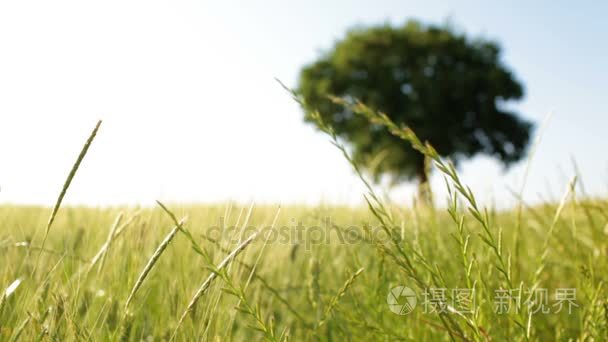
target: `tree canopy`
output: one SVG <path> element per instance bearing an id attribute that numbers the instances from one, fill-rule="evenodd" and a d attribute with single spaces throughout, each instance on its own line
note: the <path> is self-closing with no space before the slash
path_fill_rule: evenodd
<path id="1" fill-rule="evenodd" d="M 332 126 L 338 136 L 350 144 L 355 162 L 371 171 L 375 178 L 387 173 L 395 181 L 417 178 L 422 182 L 426 181 L 423 156 L 384 128 L 370 123 L 365 117 L 355 114 L 347 108 L 331 101 L 327 95 L 333 95 L 352 101 L 359 100 L 374 109 L 385 113 L 397 124 L 410 126 L 423 141 L 429 141 L 441 155 L 452 159 L 455 163 L 480 153 L 496 157 L 507 167 L 524 156 L 529 143 L 533 125 L 504 106 L 507 101 L 520 99 L 523 95 L 523 87 L 500 59 L 501 50 L 496 42 L 483 39 L 472 39 L 446 26 L 424 25 L 417 21 L 410 21 L 399 27 L 388 25 L 352 29 L 328 51 L 315 61 L 301 70 L 297 91 L 303 98 L 306 112 L 318 110 L 323 120 Z M 305 121 L 315 124 L 309 115 L 305 115 Z"/>

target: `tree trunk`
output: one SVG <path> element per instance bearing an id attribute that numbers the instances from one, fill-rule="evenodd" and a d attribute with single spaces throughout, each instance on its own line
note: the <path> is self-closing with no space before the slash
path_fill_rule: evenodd
<path id="1" fill-rule="evenodd" d="M 418 198 L 420 202 L 425 205 L 431 206 L 433 205 L 432 200 L 432 194 L 430 186 L 428 177 L 430 170 L 430 161 L 425 157 L 417 169 L 418 189 Z"/>

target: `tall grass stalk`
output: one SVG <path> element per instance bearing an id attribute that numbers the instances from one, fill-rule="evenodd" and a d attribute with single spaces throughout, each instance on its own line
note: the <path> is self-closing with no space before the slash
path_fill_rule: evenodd
<path id="1" fill-rule="evenodd" d="M 14 281 L 1 293 L 0 294 L 0 319 L 2 316 L 2 314 L 4 306 L 7 300 L 17 289 L 20 285 L 22 281 L 20 278 L 19 278 Z M 1 325 L 2 321 L 0 321 L 0 326 L 3 326 Z"/>
<path id="2" fill-rule="evenodd" d="M 41 250 L 38 255 L 37 259 L 36 264 L 32 273 L 33 275 L 35 273 L 37 268 L 40 257 L 43 249 L 44 249 L 47 238 L 54 221 L 57 213 L 62 203 L 64 197 L 75 175 L 90 147 L 97 133 L 102 122 L 103 121 L 99 120 L 85 143 L 81 151 L 71 169 L 64 183 L 60 193 L 52 210 L 48 221 L 46 226 L 43 238 L 41 245 Z"/>
<path id="3" fill-rule="evenodd" d="M 20 340 L 20 337 L 26 327 L 29 323 L 31 319 L 31 316 L 28 316 L 17 328 L 11 337 L 10 342 L 15 342 Z"/>
<path id="4" fill-rule="evenodd" d="M 247 265 L 247 269 L 249 270 L 249 276 L 248 276 L 244 286 L 241 288 L 242 296 L 237 296 L 238 300 L 236 307 L 238 307 L 241 303 L 245 297 L 244 293 L 249 286 L 252 280 L 256 274 L 257 267 L 259 263 L 263 256 L 269 241 L 270 235 L 268 235 L 264 241 L 255 261 L 252 266 Z M 282 208 L 279 206 L 270 227 L 270 232 L 274 229 L 280 213 Z M 229 325 L 228 323 L 229 330 L 232 328 L 236 319 L 236 313 L 231 317 Z M 253 204 L 250 208 L 250 212 L 253 208 Z M 249 218 L 246 219 L 249 220 Z"/>
<path id="5" fill-rule="evenodd" d="M 379 222 L 381 227 L 388 235 L 391 245 L 387 246 L 383 243 L 375 243 L 381 255 L 387 255 L 406 272 L 407 276 L 414 280 L 420 289 L 424 290 L 430 287 L 417 269 L 416 262 L 421 265 L 430 273 L 433 283 L 439 287 L 442 281 L 441 276 L 427 261 L 425 257 L 407 241 L 401 240 L 399 232 L 394 230 L 396 226 L 392 213 L 376 193 L 374 189 L 363 174 L 357 163 L 352 158 L 346 148 L 339 140 L 333 128 L 324 121 L 318 111 L 306 112 L 308 117 L 316 122 L 318 128 L 329 136 L 333 145 L 340 150 L 366 188 L 368 193 L 364 197 L 370 211 Z M 400 131 L 385 114 L 377 114 L 359 102 L 354 106 L 339 98 L 329 96 L 337 104 L 342 105 L 356 113 L 366 115 L 370 121 L 387 126 L 393 125 L 394 128 L 389 127 L 392 133 L 402 138 L 407 137 L 416 150 L 420 151 L 436 163 L 443 162 L 429 144 L 427 150 L 411 130 L 404 135 L 399 135 Z M 464 333 L 457 322 L 449 315 L 442 311 L 439 314 L 439 318 L 451 339 L 455 340 L 456 336 L 463 336 Z M 306 109 L 304 101 L 297 93 L 277 80 L 281 86 L 291 94 L 293 99 L 300 104 L 302 108 Z M 452 177 L 459 181 L 455 187 L 462 186 L 452 166 Z M 469 188 L 469 198 L 471 198 L 476 207 L 472 193 Z M 431 152 L 423 153 L 428 150 Z"/>
<path id="6" fill-rule="evenodd" d="M 202 249 L 196 241 L 191 233 L 184 226 L 183 222 L 179 222 L 175 214 L 171 211 L 161 202 L 157 200 L 156 202 L 171 219 L 176 226 L 179 231 L 184 234 L 184 235 L 189 241 L 193 250 L 198 254 L 202 256 L 207 257 L 207 253 Z"/>
<path id="7" fill-rule="evenodd" d="M 573 192 L 577 181 L 577 176 L 574 176 L 568 183 L 566 190 L 560 201 L 555 213 L 551 224 L 546 234 L 542 247 L 541 254 L 538 267 L 534 273 L 532 284 L 533 284 L 533 288 L 537 286 L 538 279 L 540 275 L 546 266 L 546 261 L 547 255 L 549 251 L 549 246 L 552 238 L 554 234 L 554 230 L 558 222 L 562 212 L 570 196 Z"/>
<path id="8" fill-rule="evenodd" d="M 528 178 L 531 168 L 533 159 L 539 146 L 543 136 L 543 134 L 548 126 L 553 115 L 551 111 L 544 119 L 540 129 L 528 153 L 526 164 L 519 192 L 517 196 L 518 200 L 516 210 L 516 234 L 514 248 L 515 259 L 519 261 L 520 250 L 520 239 L 522 227 L 522 219 L 524 203 L 523 202 L 523 194 L 526 187 Z M 516 266 L 517 271 L 519 272 L 520 268 L 519 262 L 518 262 Z"/>
<path id="9" fill-rule="evenodd" d="M 138 290 L 141 286 L 151 270 L 162 255 L 165 250 L 173 239 L 176 234 L 181 228 L 186 219 L 184 217 L 167 235 L 158 247 L 150 258 L 142 271 L 136 281 L 125 303 L 125 312 L 127 312 L 128 307 Z"/>
<path id="10" fill-rule="evenodd" d="M 89 268 L 93 268 L 99 261 L 105 258 L 111 245 L 124 231 L 138 216 L 137 212 L 126 221 L 122 224 L 117 227 L 117 223 L 121 221 L 122 214 L 117 218 L 110 231 L 110 234 L 107 239 L 98 252 L 90 261 Z"/>
<path id="11" fill-rule="evenodd" d="M 357 277 L 364 271 L 364 268 L 360 268 L 360 269 L 350 276 L 349 278 L 339 290 L 335 296 L 331 299 L 324 312 L 324 316 L 322 320 L 318 323 L 318 327 L 320 327 L 327 322 L 331 315 L 333 310 L 338 304 L 339 300 L 343 297 L 354 282 Z"/>
<path id="12" fill-rule="evenodd" d="M 232 260 L 240 253 L 257 237 L 258 233 L 254 233 L 248 238 L 235 248 L 225 259 L 221 261 L 204 282 L 203 282 L 190 301 L 187 307 L 182 314 L 172 335 L 171 340 L 174 340 L 176 337 L 179 329 L 188 315 L 194 308 L 199 300 L 205 293 L 211 284 L 222 270 L 231 263 Z"/>
<path id="13" fill-rule="evenodd" d="M 105 249 L 103 253 L 102 254 L 98 269 L 97 270 L 97 274 L 100 274 L 105 262 L 107 254 L 110 248 L 111 244 L 114 239 L 115 234 L 121 222 L 123 215 L 122 211 L 117 217 L 110 229 L 105 244 L 104 242 Z"/>

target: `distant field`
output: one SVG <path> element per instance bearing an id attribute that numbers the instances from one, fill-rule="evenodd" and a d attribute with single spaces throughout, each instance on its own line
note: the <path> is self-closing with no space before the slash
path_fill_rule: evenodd
<path id="1" fill-rule="evenodd" d="M 270 207 L 252 208 L 225 205 L 198 207 L 167 206 L 178 218 L 187 217 L 183 227 L 190 235 L 179 230 L 156 261 L 125 309 L 125 304 L 137 279 L 159 245 L 175 225 L 170 216 L 160 207 L 138 210 L 133 208 L 95 209 L 62 207 L 42 252 L 39 248 L 51 208 L 0 206 L 0 286 L 4 289 L 18 279 L 22 282 L 4 298 L 0 315 L 0 339 L 43 340 L 169 340 L 173 335 L 176 340 L 360 340 L 504 340 L 605 339 L 608 330 L 606 288 L 608 202 L 602 200 L 576 201 L 571 195 L 561 204 L 540 206 L 505 212 L 486 212 L 496 250 L 483 240 L 489 235 L 472 215 L 458 209 L 452 218 L 446 210 L 423 207 L 401 210 L 391 207 L 386 213 L 344 208 Z M 201 295 L 176 331 L 178 322 L 198 289 L 220 263 L 237 245 L 257 231 L 264 231 L 229 264 Z M 398 286 L 410 287 L 416 294 L 415 308 L 403 307 L 409 298 L 396 289 L 396 302 L 391 302 L 390 290 Z M 522 295 L 536 286 L 534 300 Z M 506 299 L 503 290 L 512 290 L 510 299 Z M 521 300 L 515 298 L 517 289 L 522 291 Z M 110 240 L 109 248 L 101 249 Z"/>

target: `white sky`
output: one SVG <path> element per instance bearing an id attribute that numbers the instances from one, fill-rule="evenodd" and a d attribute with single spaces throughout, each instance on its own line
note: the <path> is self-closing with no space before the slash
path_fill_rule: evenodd
<path id="1" fill-rule="evenodd" d="M 363 190 L 347 164 L 325 137 L 302 123 L 300 109 L 274 80 L 275 76 L 294 87 L 300 66 L 311 61 L 354 23 L 400 22 L 410 16 L 439 23 L 448 16 L 467 32 L 499 39 L 505 49 L 505 59 L 526 86 L 527 99 L 515 107 L 538 123 L 553 109 L 554 115 L 535 158 L 525 194 L 528 201 L 559 197 L 572 173 L 571 155 L 577 159 L 588 192 L 605 195 L 607 182 L 605 82 L 608 77 L 605 61 L 607 25 L 603 18 L 608 6 L 590 2 L 570 9 L 566 2 L 504 4 L 490 7 L 484 2 L 464 1 L 447 4 L 441 1 L 334 1 L 216 1 L 59 1 L 0 1 L 0 203 L 53 204 L 71 166 L 97 118 L 105 121 L 66 197 L 66 203 L 94 205 L 121 204 L 150 204 L 156 199 L 174 202 L 254 201 L 258 203 L 360 203 Z M 477 158 L 462 166 L 463 177 L 481 197 L 505 205 L 514 202 L 506 186 L 519 189 L 523 164 L 503 174 L 500 166 L 487 158 Z M 415 187 L 408 184 L 391 193 L 398 202 L 411 197 Z M 440 198 L 445 192 L 437 173 L 432 180 Z"/>

